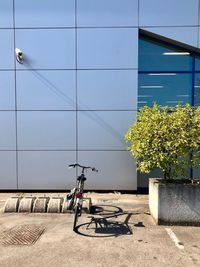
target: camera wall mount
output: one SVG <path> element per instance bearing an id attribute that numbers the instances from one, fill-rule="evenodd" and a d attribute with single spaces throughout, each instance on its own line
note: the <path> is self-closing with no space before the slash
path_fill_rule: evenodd
<path id="1" fill-rule="evenodd" d="M 21 64 L 23 64 L 23 52 L 18 48 L 15 49 L 16 60 Z"/>

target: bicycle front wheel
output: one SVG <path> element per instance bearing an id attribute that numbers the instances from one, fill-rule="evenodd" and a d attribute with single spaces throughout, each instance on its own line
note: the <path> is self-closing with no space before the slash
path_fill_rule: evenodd
<path id="1" fill-rule="evenodd" d="M 75 208 L 74 221 L 73 227 L 73 231 L 77 230 L 76 229 L 76 225 L 78 221 L 78 217 L 80 213 L 80 211 L 81 209 L 79 204 L 77 204 Z"/>

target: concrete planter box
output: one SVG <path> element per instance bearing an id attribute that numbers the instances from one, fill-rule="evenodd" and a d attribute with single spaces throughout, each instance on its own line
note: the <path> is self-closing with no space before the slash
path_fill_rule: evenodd
<path id="1" fill-rule="evenodd" d="M 162 179 L 151 178 L 149 181 L 149 206 L 151 214 L 158 225 L 159 224 L 172 225 L 172 224 L 181 225 L 200 225 L 200 184 L 182 184 L 164 183 Z"/>

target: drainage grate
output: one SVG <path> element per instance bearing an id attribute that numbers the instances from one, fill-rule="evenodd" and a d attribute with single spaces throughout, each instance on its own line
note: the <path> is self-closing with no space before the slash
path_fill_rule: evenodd
<path id="1" fill-rule="evenodd" d="M 5 245 L 30 245 L 34 244 L 37 240 L 43 233 L 45 229 L 43 226 L 33 225 L 19 225 L 21 226 L 16 226 L 12 228 L 8 231 L 2 236 L 2 244 Z"/>

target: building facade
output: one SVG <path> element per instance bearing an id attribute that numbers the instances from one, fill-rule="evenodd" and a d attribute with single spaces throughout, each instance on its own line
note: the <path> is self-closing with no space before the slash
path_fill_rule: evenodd
<path id="1" fill-rule="evenodd" d="M 137 174 L 135 163 L 127 151 L 124 135 L 136 115 L 137 109 L 144 104 L 150 105 L 154 100 L 165 104 L 186 103 L 195 104 L 195 97 L 198 87 L 198 49 L 200 45 L 199 34 L 200 28 L 199 0 L 178 0 L 174 1 L 150 0 L 50 0 L 46 1 L 32 0 L 0 0 L 0 7 L 0 181 L 0 190 L 12 189 L 16 190 L 33 189 L 42 190 L 46 189 L 58 190 L 72 187 L 74 183 L 75 170 L 68 170 L 67 165 L 77 162 L 99 168 L 98 174 L 88 174 L 87 188 L 99 190 L 135 190 L 146 187 L 149 175 Z M 15 52 L 16 47 L 23 52 L 23 63 L 16 61 Z M 164 54 L 165 50 L 174 52 L 189 53 L 180 55 Z M 156 66 L 153 62 L 163 62 Z M 172 72 L 176 75 L 165 75 Z M 179 85 L 185 87 L 180 90 Z M 165 91 L 159 90 L 165 87 Z"/>

